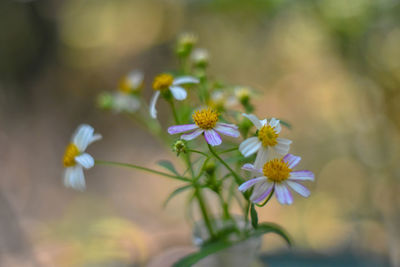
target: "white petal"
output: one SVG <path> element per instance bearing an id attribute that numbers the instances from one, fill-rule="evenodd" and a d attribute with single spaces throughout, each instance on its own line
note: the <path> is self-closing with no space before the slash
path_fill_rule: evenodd
<path id="1" fill-rule="evenodd" d="M 80 155 L 75 157 L 75 161 L 81 165 L 86 169 L 89 169 L 93 167 L 95 162 L 94 161 L 93 157 L 87 153 L 84 153 Z"/>
<path id="2" fill-rule="evenodd" d="M 156 118 L 157 116 L 156 103 L 160 95 L 160 91 L 156 91 L 154 95 L 152 97 L 150 103 L 150 114 L 152 118 Z"/>
<path id="3" fill-rule="evenodd" d="M 247 114 L 243 113 L 242 115 L 249 119 L 255 126 L 258 129 L 260 129 L 262 126 L 261 122 L 255 115 L 251 114 Z"/>
<path id="4" fill-rule="evenodd" d="M 174 85 L 178 85 L 192 83 L 199 83 L 199 80 L 196 78 L 189 76 L 181 76 L 183 77 L 178 77 L 174 79 L 173 84 Z"/>
<path id="5" fill-rule="evenodd" d="M 310 195 L 310 191 L 304 186 L 296 182 L 290 181 L 286 181 L 287 184 L 295 191 L 304 197 L 308 197 Z"/>
<path id="6" fill-rule="evenodd" d="M 292 142 L 291 140 L 284 138 L 278 138 L 276 139 L 279 145 L 279 143 L 290 145 Z"/>
<path id="7" fill-rule="evenodd" d="M 244 170 L 252 172 L 260 173 L 260 174 L 264 173 L 262 171 L 262 169 L 256 169 L 253 164 L 247 163 L 243 165 L 241 169 Z"/>
<path id="8" fill-rule="evenodd" d="M 215 130 L 225 135 L 237 138 L 238 136 L 239 138 L 240 134 L 238 130 L 234 128 L 230 127 L 217 123 L 218 124 L 214 127 L 214 131 Z"/>
<path id="9" fill-rule="evenodd" d="M 293 155 L 294 154 L 286 154 L 288 155 L 284 156 L 283 161 L 285 161 L 291 169 L 295 167 L 301 160 L 301 157 Z"/>
<path id="10" fill-rule="evenodd" d="M 81 191 L 85 190 L 86 185 L 85 184 L 85 180 L 82 167 L 83 166 L 77 165 L 73 167 L 66 168 L 64 176 L 64 181 L 63 181 L 65 186 L 71 188 Z"/>
<path id="11" fill-rule="evenodd" d="M 268 152 L 268 147 L 266 148 L 262 147 L 262 148 L 258 150 L 257 156 L 254 164 L 255 168 L 259 169 L 263 168 L 264 164 L 267 162 L 268 158 L 269 150 Z"/>
<path id="12" fill-rule="evenodd" d="M 261 146 L 261 141 L 257 138 L 259 137 L 250 137 L 242 142 L 239 146 L 239 150 L 243 155 L 243 156 L 247 157 L 253 154 L 259 150 Z"/>
<path id="13" fill-rule="evenodd" d="M 289 180 L 295 180 L 293 181 L 299 180 L 297 181 L 304 180 L 314 181 L 315 177 L 314 173 L 310 172 L 312 171 L 304 170 L 301 170 L 297 171 L 292 171 L 290 174 Z"/>
<path id="14" fill-rule="evenodd" d="M 170 86 L 169 88 L 171 92 L 175 99 L 179 100 L 183 100 L 187 97 L 187 93 L 185 89 L 181 87 L 177 86 Z"/>
<path id="15" fill-rule="evenodd" d="M 132 71 L 128 74 L 128 79 L 132 88 L 137 88 L 141 86 L 143 82 L 144 76 L 143 72 L 136 70 Z"/>
<path id="16" fill-rule="evenodd" d="M 287 204 L 289 205 L 293 203 L 293 199 L 292 195 L 286 186 L 287 185 L 281 184 L 275 184 L 275 188 L 276 196 L 278 200 L 281 204 Z"/>
<path id="17" fill-rule="evenodd" d="M 79 151 L 81 152 L 85 151 L 85 150 L 90 143 L 93 137 L 94 130 L 92 126 L 85 124 L 83 124 L 79 126 L 74 134 L 72 139 L 72 143 L 76 145 Z"/>
<path id="18" fill-rule="evenodd" d="M 280 156 L 284 156 L 289 152 L 290 148 L 291 147 L 287 144 L 279 143 L 278 144 L 273 147 L 272 147 Z"/>
<path id="19" fill-rule="evenodd" d="M 181 135 L 181 139 L 186 140 L 191 140 L 195 138 L 204 132 L 204 130 L 200 128 L 196 129 L 195 131 Z"/>
<path id="20" fill-rule="evenodd" d="M 260 182 L 268 180 L 267 179 L 267 178 L 263 176 L 261 177 L 259 177 L 251 179 L 245 182 L 239 186 L 238 190 L 243 192 L 247 190 L 251 187 Z"/>
<path id="21" fill-rule="evenodd" d="M 212 129 L 208 130 L 205 130 L 204 135 L 205 138 L 208 144 L 210 144 L 212 146 L 217 146 L 221 144 L 222 142 L 222 140 L 220 136 L 217 132 Z"/>
<path id="22" fill-rule="evenodd" d="M 253 202 L 258 199 L 268 191 L 273 184 L 274 183 L 268 182 L 268 180 L 263 181 L 265 182 L 260 183 L 255 186 L 252 194 L 250 198 L 251 201 Z M 264 178 L 266 178 L 265 176 Z"/>

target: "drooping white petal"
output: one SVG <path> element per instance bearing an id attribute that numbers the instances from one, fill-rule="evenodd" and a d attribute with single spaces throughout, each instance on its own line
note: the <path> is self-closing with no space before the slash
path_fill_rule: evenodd
<path id="1" fill-rule="evenodd" d="M 82 166 L 78 165 L 74 165 L 76 166 L 66 168 L 65 171 L 64 175 L 64 179 L 63 181 L 65 186 L 71 188 L 76 189 L 74 190 L 84 191 L 86 186 Z"/>
<path id="2" fill-rule="evenodd" d="M 284 156 L 285 155 L 289 152 L 290 148 L 291 147 L 287 144 L 281 143 L 278 142 L 278 144 L 272 147 L 280 156 Z"/>
<path id="3" fill-rule="evenodd" d="M 261 147 L 258 151 L 256 159 L 254 165 L 257 169 L 263 168 L 264 164 L 266 163 L 268 159 L 269 151 L 268 147 Z"/>
<path id="4" fill-rule="evenodd" d="M 177 85 L 186 84 L 195 83 L 193 84 L 199 83 L 199 81 L 198 79 L 191 76 L 180 76 L 182 77 L 178 77 L 174 79 L 173 84 L 173 85 Z"/>
<path id="5" fill-rule="evenodd" d="M 255 178 L 254 178 L 247 181 L 240 185 L 238 188 L 239 191 L 243 192 L 247 190 L 251 187 L 260 182 L 268 180 L 267 179 L 267 178 L 263 176 Z"/>
<path id="6" fill-rule="evenodd" d="M 213 130 L 215 130 L 225 135 L 237 138 L 238 136 L 239 138 L 240 134 L 238 130 L 234 128 L 230 127 L 217 123 Z"/>
<path id="7" fill-rule="evenodd" d="M 197 129 L 192 132 L 181 135 L 181 139 L 189 141 L 190 140 L 192 140 L 204 132 L 204 130 L 200 128 Z"/>
<path id="8" fill-rule="evenodd" d="M 247 114 L 243 113 L 242 115 L 249 119 L 255 126 L 258 130 L 259 129 L 263 126 L 258 118 L 253 114 Z"/>
<path id="9" fill-rule="evenodd" d="M 310 195 L 310 191 L 304 186 L 296 182 L 290 181 L 286 181 L 287 184 L 295 191 L 304 197 L 308 197 Z"/>
<path id="10" fill-rule="evenodd" d="M 290 174 L 289 180 L 296 180 L 300 181 L 303 180 L 307 180 L 314 181 L 314 173 L 310 172 L 312 171 L 304 170 L 300 170 L 298 171 L 292 171 Z"/>
<path id="11" fill-rule="evenodd" d="M 210 144 L 212 146 L 216 146 L 221 144 L 222 142 L 222 140 L 220 136 L 217 132 L 212 129 L 208 130 L 205 130 L 204 135 L 205 138 L 208 144 Z"/>
<path id="12" fill-rule="evenodd" d="M 156 103 L 160 95 L 160 91 L 156 91 L 152 97 L 150 103 L 150 114 L 152 118 L 156 118 L 157 116 Z"/>
<path id="13" fill-rule="evenodd" d="M 289 167 L 290 168 L 292 169 L 293 168 L 301 161 L 301 157 L 293 155 L 294 154 L 287 154 L 283 159 L 283 161 L 287 163 Z"/>
<path id="14" fill-rule="evenodd" d="M 242 142 L 239 146 L 239 150 L 243 155 L 243 156 L 247 157 L 253 154 L 259 150 L 262 144 L 258 137 L 250 137 Z"/>
<path id="15" fill-rule="evenodd" d="M 187 93 L 185 89 L 179 86 L 170 86 L 169 88 L 171 92 L 175 99 L 179 100 L 183 100 L 187 97 Z"/>
<path id="16" fill-rule="evenodd" d="M 75 132 L 72 138 L 72 143 L 75 144 L 79 151 L 83 152 L 86 149 L 90 142 L 93 136 L 94 129 L 90 125 L 84 124 L 83 124 L 79 126 Z"/>
<path id="17" fill-rule="evenodd" d="M 93 167 L 95 162 L 94 161 L 93 157 L 87 153 L 84 153 L 80 155 L 75 157 L 75 161 L 81 165 L 86 169 L 89 169 Z"/>
<path id="18" fill-rule="evenodd" d="M 291 193 L 288 189 L 284 184 L 277 184 L 276 182 L 275 187 L 276 197 L 281 204 L 287 204 L 289 205 L 293 203 L 293 198 Z"/>

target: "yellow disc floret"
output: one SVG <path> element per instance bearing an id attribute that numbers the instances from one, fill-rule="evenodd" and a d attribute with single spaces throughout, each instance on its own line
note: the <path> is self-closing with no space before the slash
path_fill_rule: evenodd
<path id="1" fill-rule="evenodd" d="M 63 159 L 63 163 L 64 167 L 70 167 L 75 166 L 76 162 L 75 161 L 75 157 L 80 154 L 79 150 L 75 144 L 71 143 L 67 146 L 67 147 L 65 151 Z"/>
<path id="2" fill-rule="evenodd" d="M 119 83 L 119 90 L 124 93 L 128 94 L 130 93 L 132 89 L 131 84 L 128 78 L 129 77 L 125 77 L 121 79 Z"/>
<path id="3" fill-rule="evenodd" d="M 274 128 L 269 125 L 265 125 L 259 130 L 258 135 L 258 137 L 264 147 L 271 146 L 275 146 L 277 143 L 278 134 L 276 132 Z"/>
<path id="4" fill-rule="evenodd" d="M 153 89 L 156 90 L 165 90 L 169 88 L 172 85 L 173 81 L 173 76 L 169 74 L 161 74 L 157 76 L 156 76 L 153 82 Z"/>
<path id="5" fill-rule="evenodd" d="M 194 119 L 195 124 L 201 128 L 206 130 L 214 128 L 218 120 L 218 113 L 216 112 L 212 109 L 210 108 L 206 108 L 208 109 L 203 109 L 199 111 L 197 111 L 192 115 L 193 121 Z"/>
<path id="6" fill-rule="evenodd" d="M 264 165 L 263 169 L 263 173 L 270 181 L 277 182 L 281 182 L 289 178 L 291 170 L 286 162 L 285 162 L 281 159 L 274 159 L 270 161 L 269 161 Z"/>

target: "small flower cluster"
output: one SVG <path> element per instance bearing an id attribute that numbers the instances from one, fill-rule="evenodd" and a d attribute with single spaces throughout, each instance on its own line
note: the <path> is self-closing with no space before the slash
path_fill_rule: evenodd
<path id="1" fill-rule="evenodd" d="M 85 189 L 84 169 L 92 168 L 95 163 L 112 164 L 141 170 L 179 180 L 187 184 L 173 192 L 172 196 L 187 189 L 192 189 L 194 199 L 199 203 L 203 219 L 212 237 L 218 239 L 219 235 L 213 228 L 212 215 L 208 210 L 202 192 L 207 187 L 220 198 L 225 220 L 235 221 L 229 210 L 229 202 L 222 191 L 228 190 L 230 195 L 234 194 L 241 195 L 248 205 L 243 214 L 246 222 L 250 207 L 256 205 L 264 206 L 274 194 L 280 204 L 293 204 L 293 198 L 291 190 L 307 198 L 311 193 L 301 182 L 314 180 L 314 174 L 309 170 L 294 170 L 302 158 L 289 153 L 292 141 L 280 136 L 282 130 L 281 121 L 275 118 L 260 120 L 254 113 L 255 108 L 252 103 L 255 92 L 251 87 L 226 85 L 220 81 L 212 81 L 208 76 L 209 54 L 205 49 L 196 47 L 197 37 L 192 34 L 184 34 L 178 40 L 176 51 L 181 67 L 177 72 L 164 72 L 154 77 L 151 88 L 153 93 L 148 106 L 141 92 L 145 89 L 144 74 L 140 71 L 133 71 L 121 79 L 116 92 L 101 94 L 98 101 L 100 107 L 118 112 L 131 113 L 136 121 L 146 127 L 150 134 L 170 145 L 178 157 L 182 157 L 187 171 L 178 172 L 171 162 L 159 164 L 170 172 L 168 173 L 132 164 L 101 161 L 96 161 L 84 151 L 93 142 L 100 139 L 101 135 L 94 133 L 94 129 L 88 125 L 79 126 L 66 149 L 63 159 L 65 169 L 64 182 L 65 186 L 81 190 Z M 166 131 L 157 119 L 156 103 L 162 98 L 170 106 L 169 119 L 175 122 Z M 241 169 L 248 173 L 248 179 L 242 178 Z M 237 142 L 241 135 L 246 137 L 242 142 Z M 203 158 L 203 166 L 195 166 Z M 173 139 L 172 135 L 180 134 L 179 139 Z M 233 186 L 226 186 L 228 182 Z"/>

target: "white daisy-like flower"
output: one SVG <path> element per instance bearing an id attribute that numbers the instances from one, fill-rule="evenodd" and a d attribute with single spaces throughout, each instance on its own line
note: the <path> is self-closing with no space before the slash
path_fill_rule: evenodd
<path id="1" fill-rule="evenodd" d="M 77 129 L 73 135 L 70 144 L 66 148 L 63 158 L 63 164 L 65 168 L 64 179 L 64 185 L 71 188 L 82 191 L 85 189 L 85 180 L 83 170 L 83 168 L 88 169 L 92 168 L 95 162 L 92 156 L 85 152 L 86 148 L 93 142 L 101 139 L 103 137 L 99 134 L 94 134 L 94 128 L 86 124 L 81 124 Z"/>
<path id="2" fill-rule="evenodd" d="M 140 90 L 143 86 L 144 76 L 143 72 L 142 72 L 138 70 L 133 70 L 135 71 L 132 71 L 121 79 L 119 85 L 119 91 L 123 92 L 127 94 Z"/>
<path id="3" fill-rule="evenodd" d="M 183 76 L 175 78 L 169 74 L 161 74 L 156 76 L 153 82 L 153 88 L 156 92 L 152 97 L 150 103 L 150 114 L 152 118 L 156 118 L 157 116 L 156 104 L 160 94 L 165 93 L 169 91 L 176 100 L 183 100 L 187 97 L 187 93 L 185 89 L 180 85 L 187 84 L 194 84 L 199 83 L 199 79 L 189 76 Z"/>
<path id="4" fill-rule="evenodd" d="M 239 147 L 239 151 L 246 157 L 247 157 L 257 152 L 257 156 L 254 164 L 256 168 L 261 168 L 268 158 L 271 153 L 269 152 L 276 152 L 279 156 L 283 156 L 287 154 L 290 148 L 291 140 L 278 137 L 281 130 L 280 120 L 273 118 L 268 121 L 267 119 L 259 120 L 255 115 L 251 114 L 242 114 L 246 117 L 254 124 L 257 129 L 257 136 L 248 138 L 241 143 Z"/>
<path id="5" fill-rule="evenodd" d="M 140 71 L 136 70 L 129 73 L 128 75 L 123 77 L 120 82 L 118 87 L 118 91 L 113 94 L 113 98 L 112 105 L 113 110 L 117 112 L 126 112 L 133 113 L 137 111 L 140 107 L 140 102 L 137 95 L 143 86 L 144 74 Z"/>
<path id="6" fill-rule="evenodd" d="M 304 186 L 300 182 L 308 180 L 310 181 L 314 181 L 314 175 L 311 171 L 305 170 L 293 171 L 292 169 L 300 162 L 301 158 L 288 153 L 286 156 L 281 159 L 274 159 L 265 163 L 262 168 L 257 168 L 251 164 L 246 164 L 241 168 L 255 174 L 256 178 L 251 179 L 240 185 L 238 189 L 243 192 L 246 191 L 252 187 L 254 187 L 250 200 L 255 203 L 261 202 L 269 196 L 274 189 L 277 200 L 282 204 L 287 204 L 289 205 L 293 203 L 293 198 L 289 188 L 290 188 L 304 197 L 308 197 L 310 195 L 310 191 Z"/>
<path id="7" fill-rule="evenodd" d="M 207 65 L 207 64 L 209 60 L 209 54 L 207 50 L 203 48 L 197 48 L 195 49 L 194 49 L 191 55 L 191 60 L 192 60 L 194 64 L 199 65 Z"/>
<path id="8" fill-rule="evenodd" d="M 192 140 L 197 137 L 203 134 L 206 142 L 212 146 L 217 146 L 221 144 L 222 140 L 219 134 L 220 133 L 224 135 L 234 137 L 236 138 L 240 136 L 237 125 L 232 124 L 222 123 L 218 122 L 218 113 L 210 108 L 206 108 L 195 112 L 192 116 L 195 123 L 193 124 L 178 125 L 172 126 L 168 128 L 168 133 L 172 135 L 173 134 L 184 133 L 181 137 L 181 139 L 186 140 Z"/>

